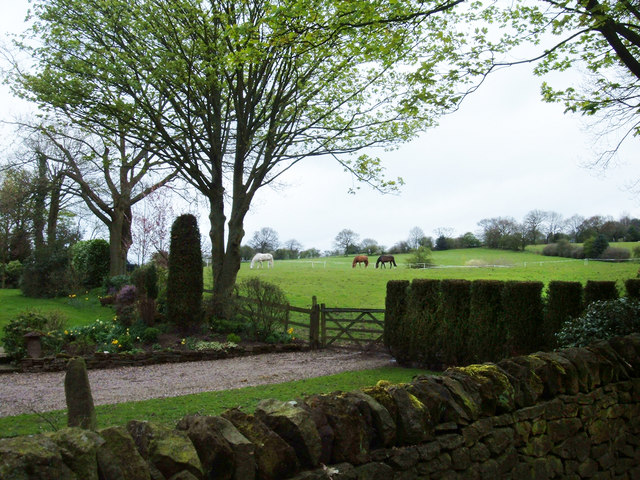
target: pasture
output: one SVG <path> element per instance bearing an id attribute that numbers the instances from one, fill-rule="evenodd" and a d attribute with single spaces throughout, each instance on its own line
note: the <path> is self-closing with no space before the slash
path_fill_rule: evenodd
<path id="1" fill-rule="evenodd" d="M 408 255 L 396 255 L 397 268 L 375 268 L 375 256 L 370 257 L 368 269 L 361 266 L 352 267 L 353 256 L 329 257 L 310 260 L 276 260 L 274 268 L 250 269 L 248 263 L 243 263 L 238 276 L 239 281 L 254 276 L 273 282 L 284 290 L 291 305 L 305 307 L 310 306 L 312 296 L 316 295 L 319 303 L 324 303 L 329 307 L 384 308 L 387 280 L 412 280 L 416 278 L 431 278 L 440 279 L 451 278 L 472 280 L 483 279 L 533 281 L 542 281 L 546 286 L 551 280 L 578 281 L 584 284 L 588 280 L 615 280 L 623 293 L 623 281 L 636 276 L 640 265 L 635 262 L 612 263 L 542 256 L 534 251 L 514 252 L 481 248 L 433 251 L 434 268 L 422 269 L 407 269 Z M 207 269 L 205 273 L 205 283 L 211 288 L 211 272 Z"/>
<path id="2" fill-rule="evenodd" d="M 276 260 L 273 268 L 250 268 L 250 262 L 242 263 L 238 277 L 238 281 L 255 276 L 279 285 L 284 291 L 291 305 L 305 308 L 311 305 L 312 296 L 316 295 L 319 303 L 325 303 L 327 307 L 358 308 L 384 308 L 387 280 L 430 278 L 442 279 L 447 278 L 543 281 L 546 285 L 551 280 L 578 281 L 584 284 L 588 280 L 615 280 L 622 293 L 624 280 L 636 277 L 640 264 L 635 262 L 616 263 L 578 260 L 543 256 L 533 251 L 540 249 L 536 246 L 524 252 L 514 252 L 481 248 L 438 251 L 433 253 L 434 268 L 424 269 L 407 269 L 408 255 L 395 255 L 398 268 L 375 268 L 376 256 L 369 257 L 369 267 L 358 266 L 352 268 L 353 256 L 326 257 L 310 260 Z M 0 331 L 18 312 L 33 308 L 45 311 L 57 310 L 66 316 L 68 327 L 91 323 L 97 319 L 108 320 L 113 316 L 113 310 L 100 306 L 98 296 L 102 294 L 101 289 L 78 293 L 74 298 L 34 299 L 23 297 L 18 289 L 0 289 Z M 211 268 L 204 268 L 205 288 L 211 288 Z M 615 244 L 627 248 L 637 244 Z"/>

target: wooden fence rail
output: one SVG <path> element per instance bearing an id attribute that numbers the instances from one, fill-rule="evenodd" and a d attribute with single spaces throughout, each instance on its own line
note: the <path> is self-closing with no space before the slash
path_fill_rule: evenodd
<path id="1" fill-rule="evenodd" d="M 384 309 L 372 308 L 330 308 L 323 304 L 318 304 L 317 297 L 313 295 L 311 308 L 304 308 L 267 302 L 262 302 L 263 306 L 267 306 L 285 312 L 284 321 L 280 315 L 277 320 L 282 322 L 285 330 L 294 327 L 308 331 L 308 342 L 312 348 L 323 348 L 330 345 L 353 346 L 363 349 L 369 349 L 382 344 L 384 325 Z M 254 299 L 243 297 L 235 297 L 242 304 L 256 304 L 261 302 Z M 291 312 L 299 315 L 292 316 Z"/>

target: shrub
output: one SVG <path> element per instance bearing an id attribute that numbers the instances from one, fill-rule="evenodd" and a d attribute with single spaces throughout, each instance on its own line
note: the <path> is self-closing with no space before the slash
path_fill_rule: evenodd
<path id="1" fill-rule="evenodd" d="M 507 335 L 508 355 L 515 355 L 531 353 L 541 347 L 544 343 L 543 315 L 541 292 L 544 285 L 540 282 L 527 282 L 507 281 L 503 290 L 503 298 L 504 318 Z"/>
<path id="2" fill-rule="evenodd" d="M 581 314 L 583 310 L 583 304 L 582 300 L 583 288 L 580 282 L 575 282 L 551 281 L 548 286 L 548 291 L 544 323 L 545 337 L 545 346 L 552 348 L 555 347 L 555 335 L 560 329 L 563 323 L 571 318 L 575 318 Z"/>
<path id="3" fill-rule="evenodd" d="M 627 292 L 627 296 L 634 299 L 640 299 L 640 278 L 633 278 L 625 280 L 625 287 Z"/>
<path id="4" fill-rule="evenodd" d="M 640 258 L 640 245 L 637 245 L 633 247 L 632 252 L 633 258 Z"/>
<path id="5" fill-rule="evenodd" d="M 137 290 L 138 298 L 138 311 L 144 323 L 150 326 L 154 323 L 156 312 L 156 307 L 155 300 L 158 296 L 158 278 L 156 265 L 152 263 L 138 268 L 133 271 L 131 275 L 131 279 Z"/>
<path id="6" fill-rule="evenodd" d="M 123 325 L 129 326 L 132 325 L 135 319 L 135 304 L 137 295 L 135 286 L 131 285 L 126 285 L 117 293 L 114 305 L 116 314 L 119 322 Z"/>
<path id="7" fill-rule="evenodd" d="M 542 255 L 545 256 L 558 256 L 558 245 L 554 243 L 545 246 L 542 250 Z"/>
<path id="8" fill-rule="evenodd" d="M 385 316 L 383 337 L 384 345 L 390 350 L 392 355 L 401 362 L 403 361 L 403 351 L 406 357 L 409 348 L 409 343 L 400 335 L 402 324 L 406 319 L 407 301 L 409 282 L 405 280 L 392 280 L 387 283 L 385 302 Z"/>
<path id="9" fill-rule="evenodd" d="M 464 280 L 457 280 L 447 279 L 441 281 L 441 296 L 440 309 L 438 313 L 441 325 L 441 332 L 438 336 L 441 341 L 439 347 L 443 354 L 443 362 L 448 365 L 462 365 L 468 357 L 467 350 L 468 322 L 469 321 L 470 303 L 471 282 Z"/>
<path id="10" fill-rule="evenodd" d="M 609 300 L 618 298 L 618 290 L 614 281 L 595 281 L 589 280 L 586 284 L 584 292 L 585 298 L 585 306 L 595 301 Z"/>
<path id="11" fill-rule="evenodd" d="M 419 246 L 415 251 L 414 249 L 406 260 L 409 268 L 420 268 L 427 267 L 433 265 L 433 262 L 431 256 L 432 254 L 431 249 L 425 246 Z"/>
<path id="12" fill-rule="evenodd" d="M 115 295 L 123 286 L 131 284 L 131 278 L 127 275 L 116 275 L 118 276 L 109 277 L 105 278 L 103 282 L 103 286 L 107 295 Z"/>
<path id="13" fill-rule="evenodd" d="M 160 333 L 159 329 L 152 327 L 147 327 L 142 333 L 140 336 L 141 341 L 145 343 L 156 343 L 159 335 Z"/>
<path id="14" fill-rule="evenodd" d="M 506 334 L 502 303 L 502 292 L 505 282 L 492 280 L 476 280 L 471 283 L 469 322 L 468 326 L 470 334 L 468 338 L 468 362 L 478 363 L 488 361 L 497 361 L 505 357 Z"/>
<path id="15" fill-rule="evenodd" d="M 597 234 L 599 235 L 590 238 L 585 241 L 583 245 L 584 254 L 586 258 L 599 258 L 609 245 L 609 243 L 605 235 L 601 234 Z"/>
<path id="16" fill-rule="evenodd" d="M 3 329 L 2 343 L 6 353 L 15 359 L 22 359 L 26 354 L 26 349 L 24 335 L 29 332 L 34 331 L 42 332 L 43 336 L 41 340 L 44 354 L 51 354 L 58 353 L 64 342 L 62 336 L 58 334 L 66 320 L 64 316 L 59 312 L 51 312 L 45 313 L 34 310 L 29 310 L 20 313 L 7 324 Z"/>
<path id="17" fill-rule="evenodd" d="M 139 295 L 143 295 L 151 299 L 156 299 L 158 296 L 158 275 L 156 265 L 152 263 L 136 268 L 131 274 L 131 282 L 136 288 Z"/>
<path id="18" fill-rule="evenodd" d="M 640 304 L 638 300 L 623 297 L 614 300 L 596 301 L 588 305 L 584 314 L 579 318 L 565 322 L 556 336 L 558 345 L 562 347 L 582 347 L 598 340 L 607 340 L 616 336 L 621 336 L 640 331 Z"/>
<path id="19" fill-rule="evenodd" d="M 409 339 L 408 354 L 411 359 L 419 359 L 426 362 L 435 362 L 438 355 L 436 338 L 439 323 L 437 318 L 437 314 L 440 302 L 440 280 L 430 279 L 413 279 L 409 293 L 406 315 L 403 324 L 401 335 Z"/>
<path id="20" fill-rule="evenodd" d="M 110 256 L 109 243 L 103 239 L 95 239 L 91 240 L 77 242 L 71 249 L 71 264 L 78 275 L 81 283 L 87 288 L 93 288 L 101 285 L 104 279 L 109 273 Z"/>
<path id="21" fill-rule="evenodd" d="M 600 258 L 608 260 L 617 261 L 621 261 L 629 259 L 631 255 L 630 251 L 628 249 L 612 247 L 607 247 L 604 251 L 600 256 Z"/>
<path id="22" fill-rule="evenodd" d="M 20 278 L 23 270 L 23 266 L 21 262 L 17 260 L 13 260 L 4 266 L 5 284 L 5 288 L 17 288 L 20 282 Z"/>
<path id="23" fill-rule="evenodd" d="M 69 255 L 67 249 L 55 247 L 47 247 L 35 251 L 24 263 L 23 273 L 20 283 L 20 287 L 23 294 L 28 297 L 44 298 L 48 297 L 65 296 L 71 291 L 71 286 L 69 282 Z"/>
<path id="24" fill-rule="evenodd" d="M 241 295 L 248 298 L 249 302 L 243 302 L 240 312 L 246 323 L 248 329 L 247 333 L 251 338 L 256 340 L 265 341 L 274 335 L 279 335 L 287 319 L 288 311 L 280 307 L 288 303 L 285 295 L 281 288 L 274 284 L 264 281 L 257 277 L 253 277 L 245 280 L 239 284 L 239 291 Z"/>
<path id="25" fill-rule="evenodd" d="M 241 341 L 241 337 L 238 335 L 234 333 L 229 333 L 226 338 L 226 340 L 228 343 L 239 344 Z"/>
<path id="26" fill-rule="evenodd" d="M 200 240 L 200 234 L 195 216 L 188 214 L 177 217 L 172 226 L 169 259 L 169 269 L 167 287 L 167 316 L 169 321 L 178 327 L 183 333 L 192 332 L 198 329 L 202 314 L 203 270 Z"/>

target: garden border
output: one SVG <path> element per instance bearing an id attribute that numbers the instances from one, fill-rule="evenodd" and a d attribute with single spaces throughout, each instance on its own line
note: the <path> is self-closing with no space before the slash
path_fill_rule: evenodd
<path id="1" fill-rule="evenodd" d="M 295 343 L 288 344 L 266 344 L 238 346 L 223 350 L 182 351 L 178 350 L 131 353 L 126 352 L 118 353 L 103 353 L 97 352 L 92 355 L 83 357 L 88 369 L 107 369 L 131 366 L 131 367 L 170 363 L 178 363 L 224 359 L 270 353 L 305 351 L 310 349 L 309 344 Z M 0 369 L 0 373 L 53 372 L 66 370 L 68 360 L 74 356 L 63 354 L 59 354 L 54 357 L 34 358 L 24 358 L 12 369 Z"/>

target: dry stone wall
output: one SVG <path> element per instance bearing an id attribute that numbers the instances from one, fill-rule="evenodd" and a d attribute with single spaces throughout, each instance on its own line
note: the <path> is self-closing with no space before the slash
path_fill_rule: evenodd
<path id="1" fill-rule="evenodd" d="M 136 421 L 94 432 L 73 428 L 41 435 L 0 440 L 0 479 L 197 479 L 272 480 L 290 478 L 301 480 L 515 479 L 640 479 L 640 334 L 593 344 L 587 348 L 563 350 L 511 358 L 500 362 L 449 369 L 441 376 L 419 376 L 409 384 L 393 385 L 383 382 L 362 391 L 313 396 L 287 402 L 265 399 L 253 415 L 234 408 L 219 416 L 191 415 L 183 418 L 175 428 Z"/>

